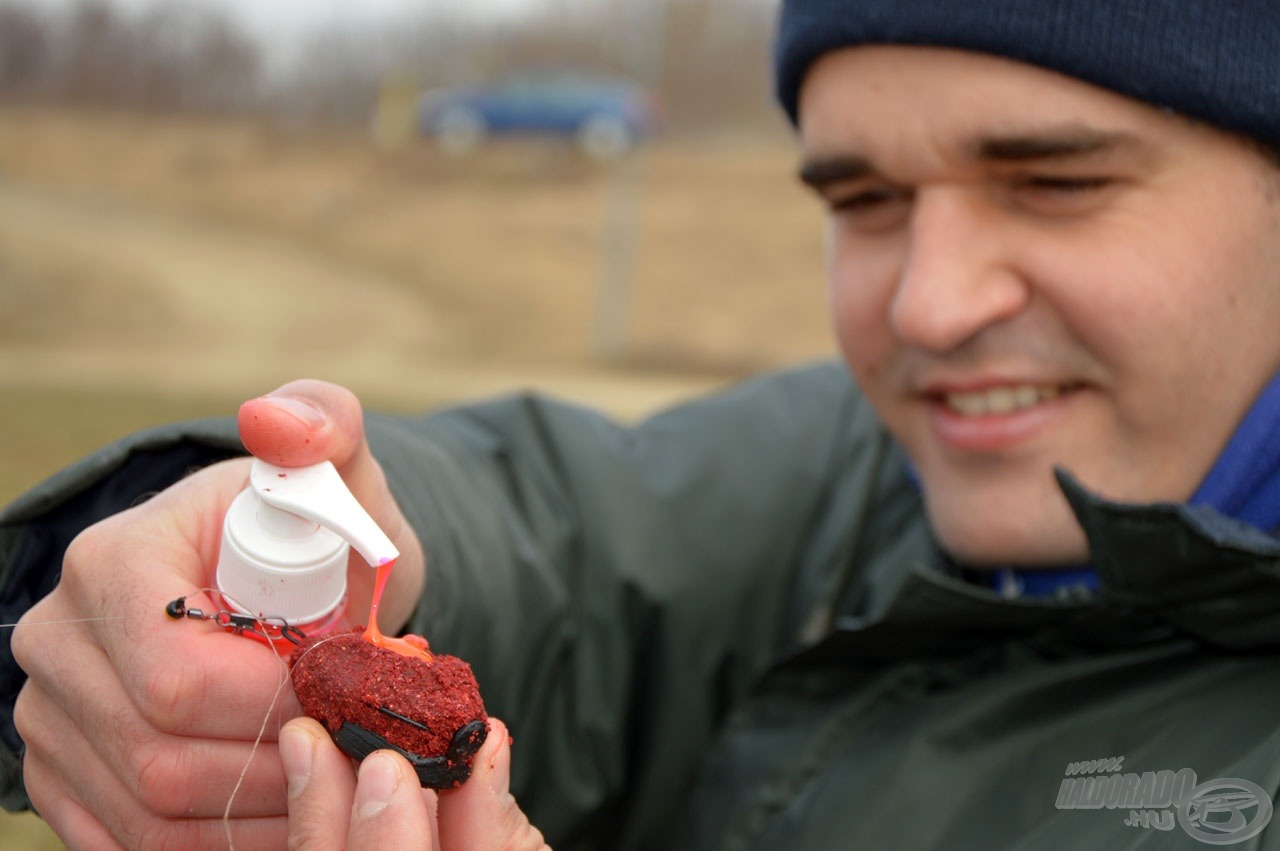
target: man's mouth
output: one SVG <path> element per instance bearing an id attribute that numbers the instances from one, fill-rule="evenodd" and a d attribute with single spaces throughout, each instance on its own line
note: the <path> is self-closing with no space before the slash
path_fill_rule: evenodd
<path id="1" fill-rule="evenodd" d="M 939 399 L 949 410 L 964 417 L 974 417 L 1007 415 L 1033 407 L 1043 402 L 1056 398 L 1069 391 L 1071 387 L 1059 384 L 1019 384 L 988 387 L 980 390 L 947 392 L 939 394 Z"/>

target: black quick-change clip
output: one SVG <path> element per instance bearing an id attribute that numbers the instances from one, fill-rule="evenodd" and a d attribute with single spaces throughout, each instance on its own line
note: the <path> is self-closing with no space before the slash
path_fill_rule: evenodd
<path id="1" fill-rule="evenodd" d="M 449 789 L 459 786 L 470 777 L 472 769 L 469 759 L 480 749 L 489 734 L 485 720 L 472 720 L 453 733 L 447 754 L 431 758 L 420 756 L 391 743 L 381 735 L 351 721 L 344 721 L 333 738 L 342 751 L 358 761 L 377 750 L 387 749 L 396 751 L 412 765 L 422 786 L 435 789 Z M 425 725 L 385 707 L 376 707 L 379 712 L 422 730 L 428 729 Z"/>
<path id="2" fill-rule="evenodd" d="M 200 620 L 211 621 L 237 635 L 247 635 L 270 643 L 276 636 L 269 634 L 268 630 L 275 632 L 295 645 L 300 645 L 306 636 L 303 631 L 288 623 L 284 618 L 277 616 L 258 616 L 241 614 L 222 609 L 209 613 L 197 608 L 187 608 L 184 597 L 180 597 L 166 604 L 165 613 L 171 618 L 177 620 L 185 617 Z"/>

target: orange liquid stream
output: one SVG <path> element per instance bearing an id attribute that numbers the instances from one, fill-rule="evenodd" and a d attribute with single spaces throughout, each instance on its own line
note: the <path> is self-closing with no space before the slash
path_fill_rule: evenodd
<path id="1" fill-rule="evenodd" d="M 414 635 L 408 635 L 403 638 L 389 637 L 382 634 L 377 625 L 377 614 L 381 598 L 391 571 L 396 563 L 392 560 L 377 567 L 374 593 L 372 598 L 368 624 L 363 637 L 377 646 L 408 656 L 431 661 L 433 657 L 424 638 Z"/>

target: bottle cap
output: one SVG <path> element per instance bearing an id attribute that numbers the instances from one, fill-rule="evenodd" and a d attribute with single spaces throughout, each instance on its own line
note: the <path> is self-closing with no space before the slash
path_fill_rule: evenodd
<path id="1" fill-rule="evenodd" d="M 398 558 L 396 547 L 352 495 L 330 461 L 302 468 L 282 468 L 257 459 L 251 469 L 249 485 L 233 502 L 224 521 L 222 542 L 215 582 L 229 605 L 247 614 L 283 617 L 291 623 L 307 623 L 324 617 L 340 605 L 345 595 L 349 543 L 374 567 Z"/>

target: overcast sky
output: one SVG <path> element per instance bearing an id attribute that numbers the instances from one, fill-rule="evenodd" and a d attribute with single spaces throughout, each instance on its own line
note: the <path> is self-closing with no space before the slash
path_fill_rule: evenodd
<path id="1" fill-rule="evenodd" d="M 478 17 L 491 16 L 507 17 L 535 11 L 541 0 L 108 0 L 112 5 L 129 10 L 139 10 L 178 2 L 224 10 L 245 25 L 247 29 L 270 40 L 291 41 L 301 34 L 335 22 L 346 24 L 379 24 L 419 16 L 428 11 L 446 9 L 455 13 L 464 12 Z M 74 0 L 52 0 L 61 5 L 69 5 Z"/>

